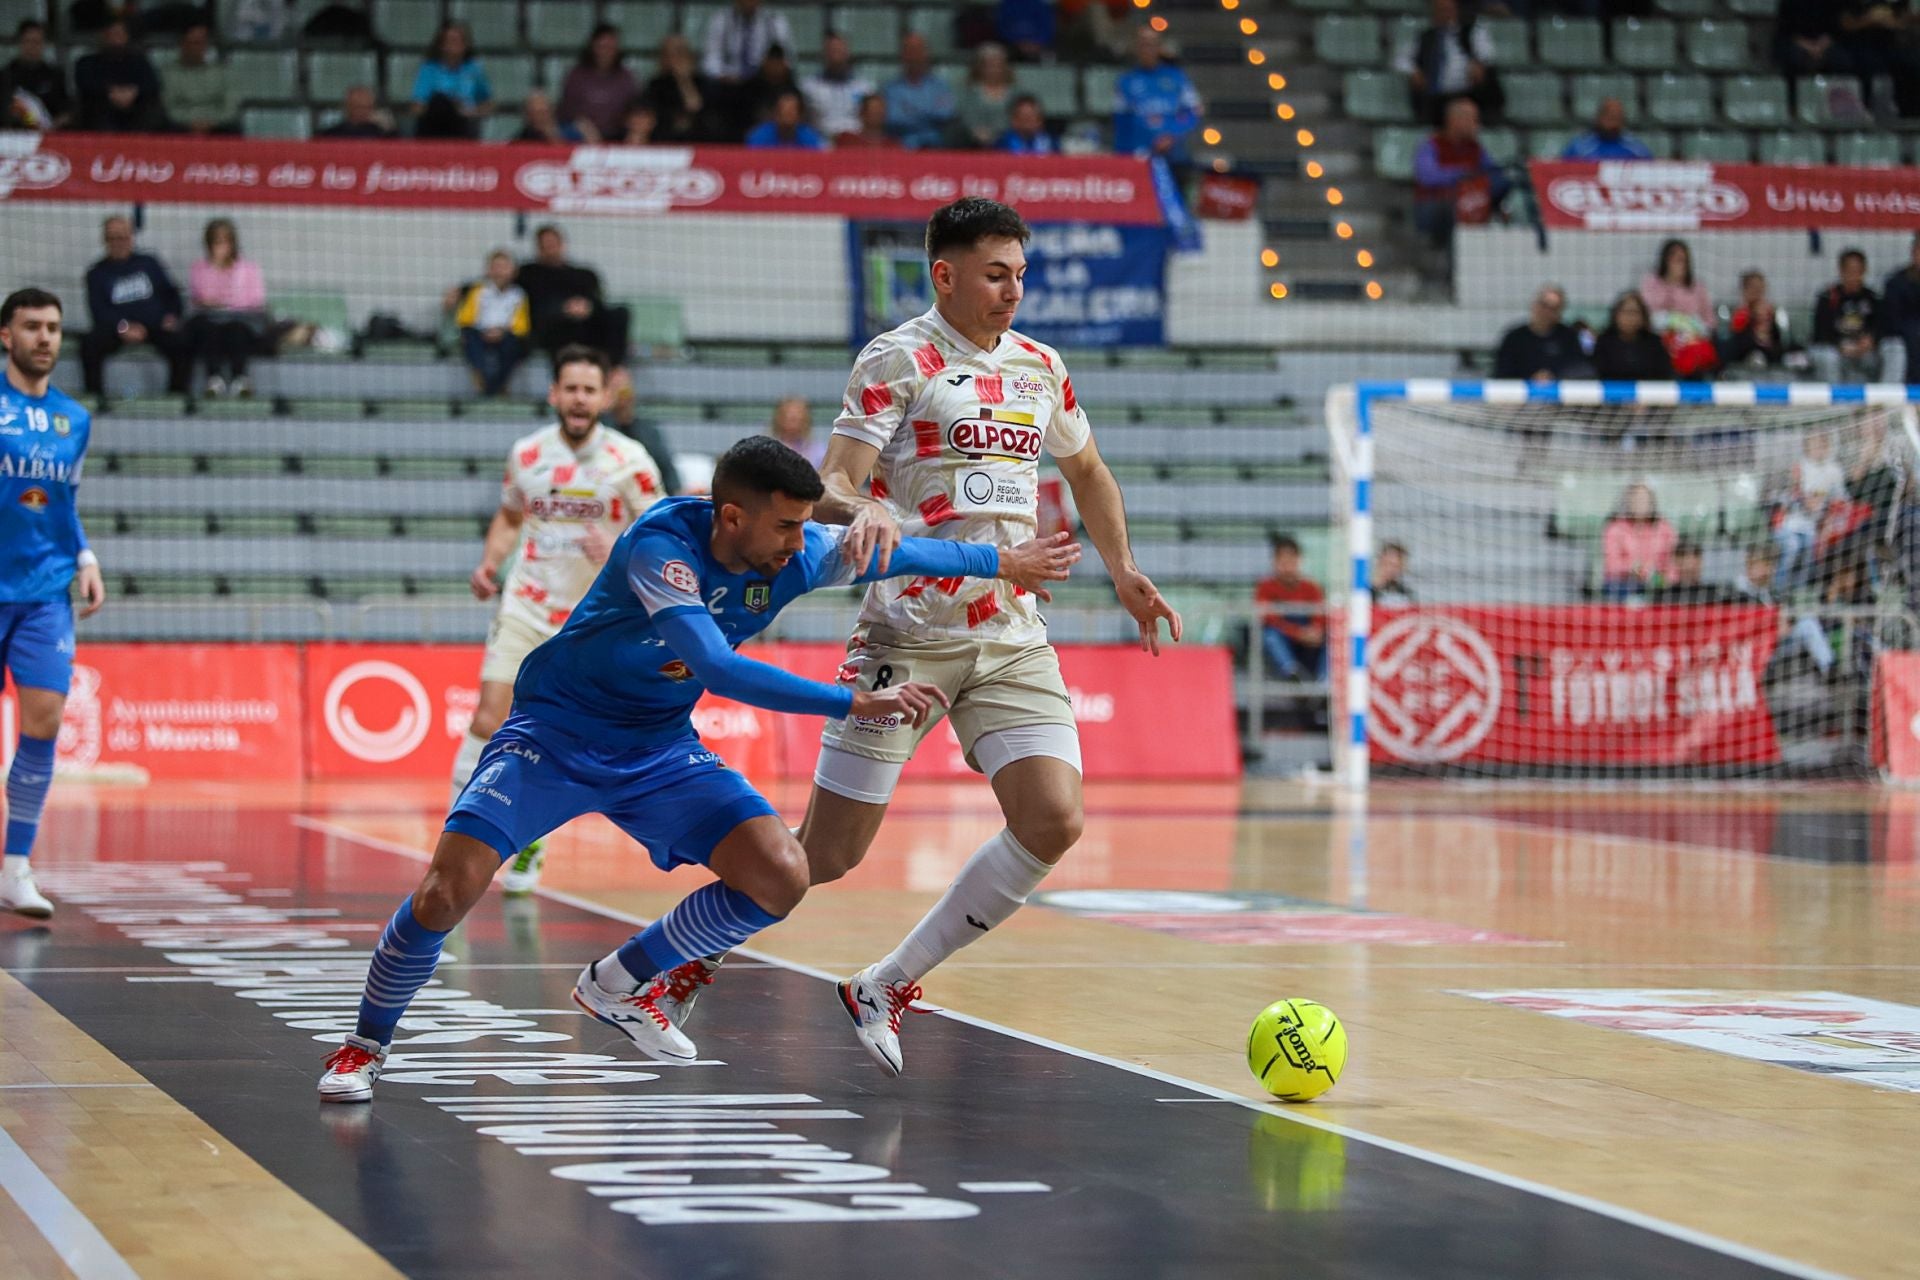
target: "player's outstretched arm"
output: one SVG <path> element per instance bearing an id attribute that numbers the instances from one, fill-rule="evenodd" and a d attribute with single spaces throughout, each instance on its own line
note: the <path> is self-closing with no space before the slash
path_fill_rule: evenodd
<path id="1" fill-rule="evenodd" d="M 1171 640 L 1180 641 L 1183 630 L 1182 619 L 1133 560 L 1126 524 L 1124 504 L 1119 485 L 1099 453 L 1091 437 L 1082 449 L 1073 454 L 1055 459 L 1071 491 L 1083 523 L 1111 576 L 1119 600 L 1138 625 L 1144 651 L 1157 655 L 1159 651 L 1159 621 L 1165 619 Z"/>
<path id="2" fill-rule="evenodd" d="M 902 538 L 886 572 L 871 564 L 852 581 L 867 582 L 881 578 L 910 576 L 995 578 L 1013 583 L 1047 600 L 1052 599 L 1045 584 L 1066 579 L 1081 556 L 1081 547 L 1065 532 L 1027 541 L 1007 549 L 940 539 Z"/>
<path id="3" fill-rule="evenodd" d="M 841 549 L 848 565 L 877 565 L 878 576 L 898 576 L 890 567 L 892 558 L 901 541 L 900 527 L 885 505 L 863 492 L 880 454 L 877 446 L 845 435 L 832 435 L 820 471 L 826 492 L 815 505 L 813 518 L 820 523 L 850 526 Z"/>

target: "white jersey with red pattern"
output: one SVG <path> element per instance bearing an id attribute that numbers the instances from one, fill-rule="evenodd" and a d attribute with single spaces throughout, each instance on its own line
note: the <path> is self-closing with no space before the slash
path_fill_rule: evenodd
<path id="1" fill-rule="evenodd" d="M 585 555 L 581 545 L 588 529 L 598 524 L 612 539 L 665 494 L 657 465 L 642 445 L 602 425 L 576 450 L 557 423 L 516 441 L 507 460 L 501 503 L 506 510 L 523 513 L 517 559 L 503 587 L 501 609 L 552 634 L 560 628 L 591 585 L 600 568 Z"/>
<path id="2" fill-rule="evenodd" d="M 1058 352 L 1009 330 L 990 351 L 983 351 L 932 310 L 868 343 L 856 362 L 835 432 L 873 445 L 880 450 L 872 481 L 874 495 L 886 503 L 906 534 L 1009 546 L 1036 536 L 1039 464 L 1042 451 L 1061 458 L 1085 449 L 1092 433 Z M 859 622 L 929 639 L 971 637 L 1020 643 L 1045 636 L 1035 599 L 1008 582 L 955 579 L 889 579 L 869 585 Z"/>

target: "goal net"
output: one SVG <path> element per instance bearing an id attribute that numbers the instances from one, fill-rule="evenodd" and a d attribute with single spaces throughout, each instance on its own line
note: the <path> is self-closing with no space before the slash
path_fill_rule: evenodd
<path id="1" fill-rule="evenodd" d="M 1888 655 L 1920 647 L 1916 615 L 1916 419 L 1907 387 L 1414 383 L 1337 388 L 1329 397 L 1337 545 L 1349 548 L 1352 569 L 1329 593 L 1335 766 L 1356 785 L 1371 775 L 1582 780 L 1650 780 L 1861 774 L 1875 766 L 1875 675 Z"/>

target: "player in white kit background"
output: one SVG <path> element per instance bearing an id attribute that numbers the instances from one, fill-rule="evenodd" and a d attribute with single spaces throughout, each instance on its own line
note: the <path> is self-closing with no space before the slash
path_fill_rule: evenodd
<path id="1" fill-rule="evenodd" d="M 500 504 L 488 530 L 482 558 L 471 577 L 471 591 L 481 601 L 499 596 L 500 603 L 487 638 L 478 706 L 454 764 L 451 795 L 458 800 L 485 746 L 511 710 L 514 681 L 527 654 L 559 631 L 594 581 L 619 534 L 665 494 L 658 466 L 643 446 L 598 421 L 607 406 L 611 364 L 597 349 L 571 344 L 555 353 L 549 403 L 556 411 L 556 422 L 517 441 L 507 457 Z M 508 894 L 532 892 L 544 858 L 544 842 L 535 842 L 509 863 L 501 880 Z M 510 556 L 516 557 L 503 582 L 499 573 Z"/>

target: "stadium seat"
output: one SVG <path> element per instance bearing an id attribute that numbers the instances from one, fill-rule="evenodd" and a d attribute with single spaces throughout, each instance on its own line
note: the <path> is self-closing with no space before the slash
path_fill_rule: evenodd
<path id="1" fill-rule="evenodd" d="M 424 50 L 430 42 L 439 24 L 440 18 L 439 5 L 413 0 L 374 0 L 371 11 L 374 32 L 377 40 L 388 47 Z"/>
<path id="2" fill-rule="evenodd" d="M 1903 150 L 1900 138 L 1892 133 L 1845 133 L 1834 138 L 1834 163 L 1842 166 L 1875 168 L 1898 167 L 1903 164 Z"/>
<path id="3" fill-rule="evenodd" d="M 1730 78 L 1723 84 L 1723 113 L 1729 122 L 1749 128 L 1780 128 L 1788 123 L 1786 82 L 1780 78 L 1742 75 Z"/>
<path id="4" fill-rule="evenodd" d="M 1702 541 L 1715 537 L 1719 531 L 1721 503 L 1721 483 L 1717 478 L 1680 474 L 1651 474 L 1645 479 L 1654 492 L 1660 512 L 1670 520 L 1681 537 Z"/>
<path id="5" fill-rule="evenodd" d="M 1702 71 L 1732 71 L 1749 67 L 1753 62 L 1744 23 L 1704 19 L 1686 25 L 1683 31 L 1686 61 Z"/>
<path id="6" fill-rule="evenodd" d="M 1715 0 L 1655 0 L 1655 8 L 1666 15 L 1683 18 L 1702 16 L 1714 12 L 1717 7 Z"/>
<path id="7" fill-rule="evenodd" d="M 1430 6 L 1420 0 L 1363 0 L 1363 7 L 1372 11 L 1384 13 L 1426 14 Z"/>
<path id="8" fill-rule="evenodd" d="M 269 292 L 268 311 L 278 320 L 294 319 L 322 328 L 332 329 L 349 336 L 352 330 L 346 299 L 343 293 L 311 291 L 307 292 Z"/>
<path id="9" fill-rule="evenodd" d="M 647 79 L 646 69 L 650 70 L 661 41 L 674 30 L 675 12 L 674 6 L 661 0 L 614 0 L 604 6 L 604 19 L 619 28 L 624 49 L 631 50 L 636 59 L 630 65 L 637 78 Z"/>
<path id="10" fill-rule="evenodd" d="M 1607 66 L 1602 25 L 1598 20 L 1556 15 L 1535 26 L 1535 46 L 1540 61 L 1549 66 L 1567 70 L 1591 70 Z"/>
<path id="11" fill-rule="evenodd" d="M 1827 164 L 1827 150 L 1825 138 L 1820 134 L 1803 130 L 1780 130 L 1760 135 L 1759 144 L 1759 161 L 1764 164 L 1790 166 L 1818 166 Z"/>
<path id="12" fill-rule="evenodd" d="M 578 60 L 574 55 L 562 54 L 549 54 L 539 59 L 540 75 L 540 83 L 553 94 L 557 96 L 561 91 L 567 76 Z"/>
<path id="13" fill-rule="evenodd" d="M 789 7 L 783 11 L 788 20 L 792 43 L 789 53 L 794 58 L 817 58 L 821 51 L 827 26 L 825 9 L 817 5 Z M 952 53 L 952 42 L 950 36 L 943 46 L 931 38 L 929 42 L 935 59 Z"/>
<path id="14" fill-rule="evenodd" d="M 307 140 L 311 135 L 311 124 L 308 111 L 303 107 L 248 107 L 242 113 L 242 130 L 245 137 L 252 138 Z"/>
<path id="15" fill-rule="evenodd" d="M 1765 500 L 1766 490 L 1762 477 L 1751 473 L 1739 473 L 1724 479 L 1720 498 L 1725 534 L 1729 539 L 1742 543 L 1754 541 L 1768 531 L 1771 513 Z"/>
<path id="16" fill-rule="evenodd" d="M 412 88 L 423 60 L 418 51 L 404 50 L 388 51 L 382 60 L 384 79 L 384 97 L 386 101 L 398 103 L 410 100 Z"/>
<path id="17" fill-rule="evenodd" d="M 1624 106 L 1629 120 L 1641 117 L 1638 79 L 1630 73 L 1595 73 L 1572 76 L 1570 95 L 1572 111 L 1576 120 L 1588 121 L 1593 118 L 1601 101 L 1607 98 L 1618 98 Z"/>
<path id="18" fill-rule="evenodd" d="M 477 48 L 482 51 L 507 50 L 523 47 L 519 24 L 520 10 L 518 0 L 449 0 L 449 17 L 470 27 Z"/>
<path id="19" fill-rule="evenodd" d="M 1523 158 L 1519 131 L 1509 128 L 1489 127 L 1481 131 L 1481 143 L 1491 157 L 1502 165 L 1511 164 Z"/>
<path id="20" fill-rule="evenodd" d="M 1713 161 L 1727 163 L 1746 163 L 1752 160 L 1752 151 L 1748 135 L 1741 131 L 1720 129 L 1698 129 L 1686 132 L 1681 139 L 1681 154 L 1685 159 Z"/>
<path id="21" fill-rule="evenodd" d="M 681 300 L 675 296 L 636 296 L 622 301 L 631 313 L 631 339 L 635 346 L 658 356 L 679 353 L 685 346 L 684 318 Z"/>
<path id="22" fill-rule="evenodd" d="M 1527 20 L 1516 18 L 1482 17 L 1477 20 L 1477 25 L 1486 30 L 1494 48 L 1495 61 L 1504 68 L 1524 65 L 1531 55 L 1531 29 Z"/>
<path id="23" fill-rule="evenodd" d="M 482 120 L 480 135 L 483 142 L 511 142 L 523 127 L 523 118 L 518 112 L 499 112 Z"/>
<path id="24" fill-rule="evenodd" d="M 1613 513 L 1618 502 L 1621 485 L 1619 478 L 1611 474 L 1566 473 L 1560 476 L 1556 485 L 1555 502 L 1552 524 L 1554 532 L 1560 537 L 1585 539 L 1598 537 L 1606 521 Z"/>
<path id="25" fill-rule="evenodd" d="M 1380 67 L 1383 60 L 1381 26 L 1376 18 L 1358 15 L 1332 14 L 1317 19 L 1314 25 L 1314 49 L 1322 60 L 1334 65 L 1374 68 Z"/>
<path id="26" fill-rule="evenodd" d="M 1344 86 L 1345 112 L 1354 119 L 1374 123 L 1412 123 L 1412 114 L 1405 77 L 1393 72 L 1353 70 L 1345 73 Z"/>
<path id="27" fill-rule="evenodd" d="M 373 54 L 362 52 L 311 52 L 306 55 L 306 80 L 309 100 L 329 104 L 340 102 L 348 88 L 358 85 L 377 85 L 378 68 Z"/>
<path id="28" fill-rule="evenodd" d="M 1647 81 L 1646 118 L 1658 124 L 1683 127 L 1704 126 L 1715 122 L 1711 81 L 1704 75 L 1668 73 Z"/>
<path id="29" fill-rule="evenodd" d="M 525 11 L 527 47 L 541 51 L 571 51 L 577 54 L 585 45 L 596 22 L 593 5 L 562 0 L 529 0 Z"/>
<path id="30" fill-rule="evenodd" d="M 297 97 L 299 92 L 297 56 L 292 50 L 238 50 L 227 55 L 235 91 L 244 101 L 285 101 Z"/>
<path id="31" fill-rule="evenodd" d="M 1557 158 L 1561 156 L 1569 142 L 1578 135 L 1578 131 L 1563 129 L 1531 129 L 1527 135 L 1527 153 L 1530 159 Z"/>
<path id="32" fill-rule="evenodd" d="M 1082 76 L 1082 96 L 1083 110 L 1087 115 L 1102 116 L 1110 115 L 1114 111 L 1117 81 L 1121 73 L 1118 68 L 1104 67 L 1086 67 Z"/>
<path id="33" fill-rule="evenodd" d="M 1349 0 L 1296 0 L 1294 7 L 1306 12 L 1346 12 L 1352 7 Z"/>
<path id="34" fill-rule="evenodd" d="M 9 34 L 13 33 L 20 22 L 30 19 L 44 23 L 47 18 L 45 0 L 0 0 L 0 29 Z"/>
<path id="35" fill-rule="evenodd" d="M 1550 126 L 1566 119 L 1563 77 L 1553 72 L 1513 72 L 1502 76 L 1502 84 L 1506 93 L 1506 118 L 1536 126 Z"/>
<path id="36" fill-rule="evenodd" d="M 948 8 L 921 5 L 906 10 L 905 29 L 919 33 L 926 38 L 930 49 L 936 59 L 955 57 L 958 49 L 955 31 L 955 11 Z"/>
<path id="37" fill-rule="evenodd" d="M 1873 124 L 1872 116 L 1866 105 L 1866 95 L 1862 83 L 1853 76 L 1815 76 L 1799 80 L 1796 94 L 1798 119 L 1804 124 L 1824 128 L 1859 128 Z"/>
<path id="38" fill-rule="evenodd" d="M 1644 144 L 1656 159 L 1674 159 L 1677 154 L 1677 144 L 1673 132 L 1663 129 L 1635 130 L 1634 135 Z"/>
<path id="39" fill-rule="evenodd" d="M 1418 128 L 1389 126 L 1375 130 L 1373 135 L 1375 159 L 1375 171 L 1383 178 L 1409 182 L 1413 176 L 1415 151 L 1430 131 Z"/>
<path id="40" fill-rule="evenodd" d="M 1725 0 L 1726 7 L 1732 12 L 1743 17 L 1765 19 L 1770 21 L 1776 17 L 1778 8 L 1778 0 Z"/>
<path id="41" fill-rule="evenodd" d="M 1069 65 L 1036 65 L 1020 65 L 1014 69 L 1015 91 L 1034 94 L 1040 101 L 1044 112 L 1051 117 L 1071 116 L 1078 109 L 1077 71 Z"/>
<path id="42" fill-rule="evenodd" d="M 487 59 L 485 63 L 495 102 L 505 106 L 518 106 L 534 86 L 536 65 L 531 55 L 495 55 Z M 556 82 L 553 87 L 557 97 L 559 86 Z"/>
<path id="43" fill-rule="evenodd" d="M 863 7 L 840 7 L 831 14 L 830 26 L 847 37 L 855 57 L 877 57 L 891 60 L 897 57 L 901 29 L 898 10 L 891 8 Z"/>
<path id="44" fill-rule="evenodd" d="M 1645 71 L 1667 71 L 1678 63 L 1678 40 L 1676 25 L 1669 19 L 1626 18 L 1614 24 L 1612 32 L 1614 61 L 1618 66 Z"/>

